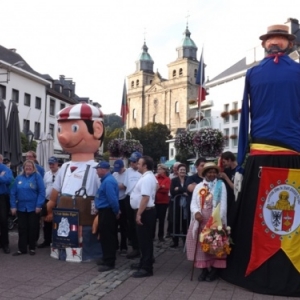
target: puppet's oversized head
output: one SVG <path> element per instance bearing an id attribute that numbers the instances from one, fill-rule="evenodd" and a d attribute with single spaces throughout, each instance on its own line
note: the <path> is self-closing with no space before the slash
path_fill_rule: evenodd
<path id="1" fill-rule="evenodd" d="M 70 106 L 63 109 L 57 113 L 58 125 L 57 136 L 60 144 L 63 150 L 71 154 L 73 161 L 86 161 L 94 158 L 94 154 L 98 149 L 100 147 L 104 137 L 103 113 L 100 109 L 92 105 L 85 103 L 82 103 Z"/>

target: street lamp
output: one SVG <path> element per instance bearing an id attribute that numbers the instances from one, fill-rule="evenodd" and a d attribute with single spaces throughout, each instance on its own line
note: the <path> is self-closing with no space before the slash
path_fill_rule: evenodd
<path id="1" fill-rule="evenodd" d="M 28 142 L 29 147 L 29 151 L 31 149 L 31 145 L 33 140 L 34 134 L 31 130 L 28 130 L 26 134 Z"/>
<path id="2" fill-rule="evenodd" d="M 10 80 L 10 73 L 12 69 L 12 68 L 16 67 L 21 68 L 24 66 L 25 66 L 25 62 L 22 60 L 21 60 L 9 65 L 7 62 L 3 61 L 0 62 L 0 68 L 2 68 L 6 69 L 6 72 L 4 73 L 0 73 L 1 77 L 2 75 L 6 75 L 6 80 L 0 82 L 8 83 Z"/>

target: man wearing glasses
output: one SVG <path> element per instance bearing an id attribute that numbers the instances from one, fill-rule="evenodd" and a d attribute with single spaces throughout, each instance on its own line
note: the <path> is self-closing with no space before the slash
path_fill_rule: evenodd
<path id="1" fill-rule="evenodd" d="M 37 160 L 37 156 L 35 152 L 33 151 L 28 151 L 26 154 L 26 160 L 29 160 L 34 161 L 35 165 L 35 166 L 37 169 L 37 170 L 42 177 L 43 179 L 44 177 L 45 171 L 43 167 L 41 166 Z"/>
<path id="2" fill-rule="evenodd" d="M 46 192 L 45 196 L 46 196 L 45 202 L 45 206 L 46 208 L 46 203 L 50 200 L 48 200 L 50 196 L 56 176 L 59 170 L 58 161 L 59 160 L 55 157 L 53 156 L 48 159 L 49 168 L 51 169 L 49 171 L 45 173 L 44 178 L 43 177 L 46 190 Z M 38 248 L 42 248 L 49 247 L 51 243 L 52 239 L 52 221 L 48 222 L 44 220 L 43 229 L 44 236 L 44 240 L 40 245 L 39 243 Z M 42 212 L 43 216 L 47 214 L 47 212 Z"/>

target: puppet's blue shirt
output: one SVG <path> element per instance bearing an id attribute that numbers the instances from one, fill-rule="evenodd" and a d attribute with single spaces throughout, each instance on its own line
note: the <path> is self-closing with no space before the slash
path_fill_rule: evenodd
<path id="1" fill-rule="evenodd" d="M 294 150 L 300 152 L 300 64 L 285 55 L 280 57 L 278 63 L 275 63 L 273 57 L 263 59 L 261 63 L 247 71 L 240 123 L 239 135 L 238 164 L 242 165 L 247 149 L 248 145 L 249 115 L 251 120 L 250 133 L 252 139 L 266 139 L 281 143 Z"/>

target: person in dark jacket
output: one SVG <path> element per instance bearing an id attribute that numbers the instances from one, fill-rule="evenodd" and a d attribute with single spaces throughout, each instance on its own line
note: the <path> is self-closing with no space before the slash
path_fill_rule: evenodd
<path id="1" fill-rule="evenodd" d="M 170 193 L 171 195 L 171 200 L 173 203 L 173 211 L 171 211 L 173 222 L 173 242 L 170 247 L 174 248 L 178 247 L 179 239 L 179 235 L 183 234 L 184 236 L 187 232 L 188 212 L 189 208 L 187 204 L 186 197 L 188 196 L 187 192 L 186 183 L 187 177 L 186 172 L 187 174 L 187 168 L 185 164 L 178 164 L 178 177 L 173 178 L 171 181 Z"/>

